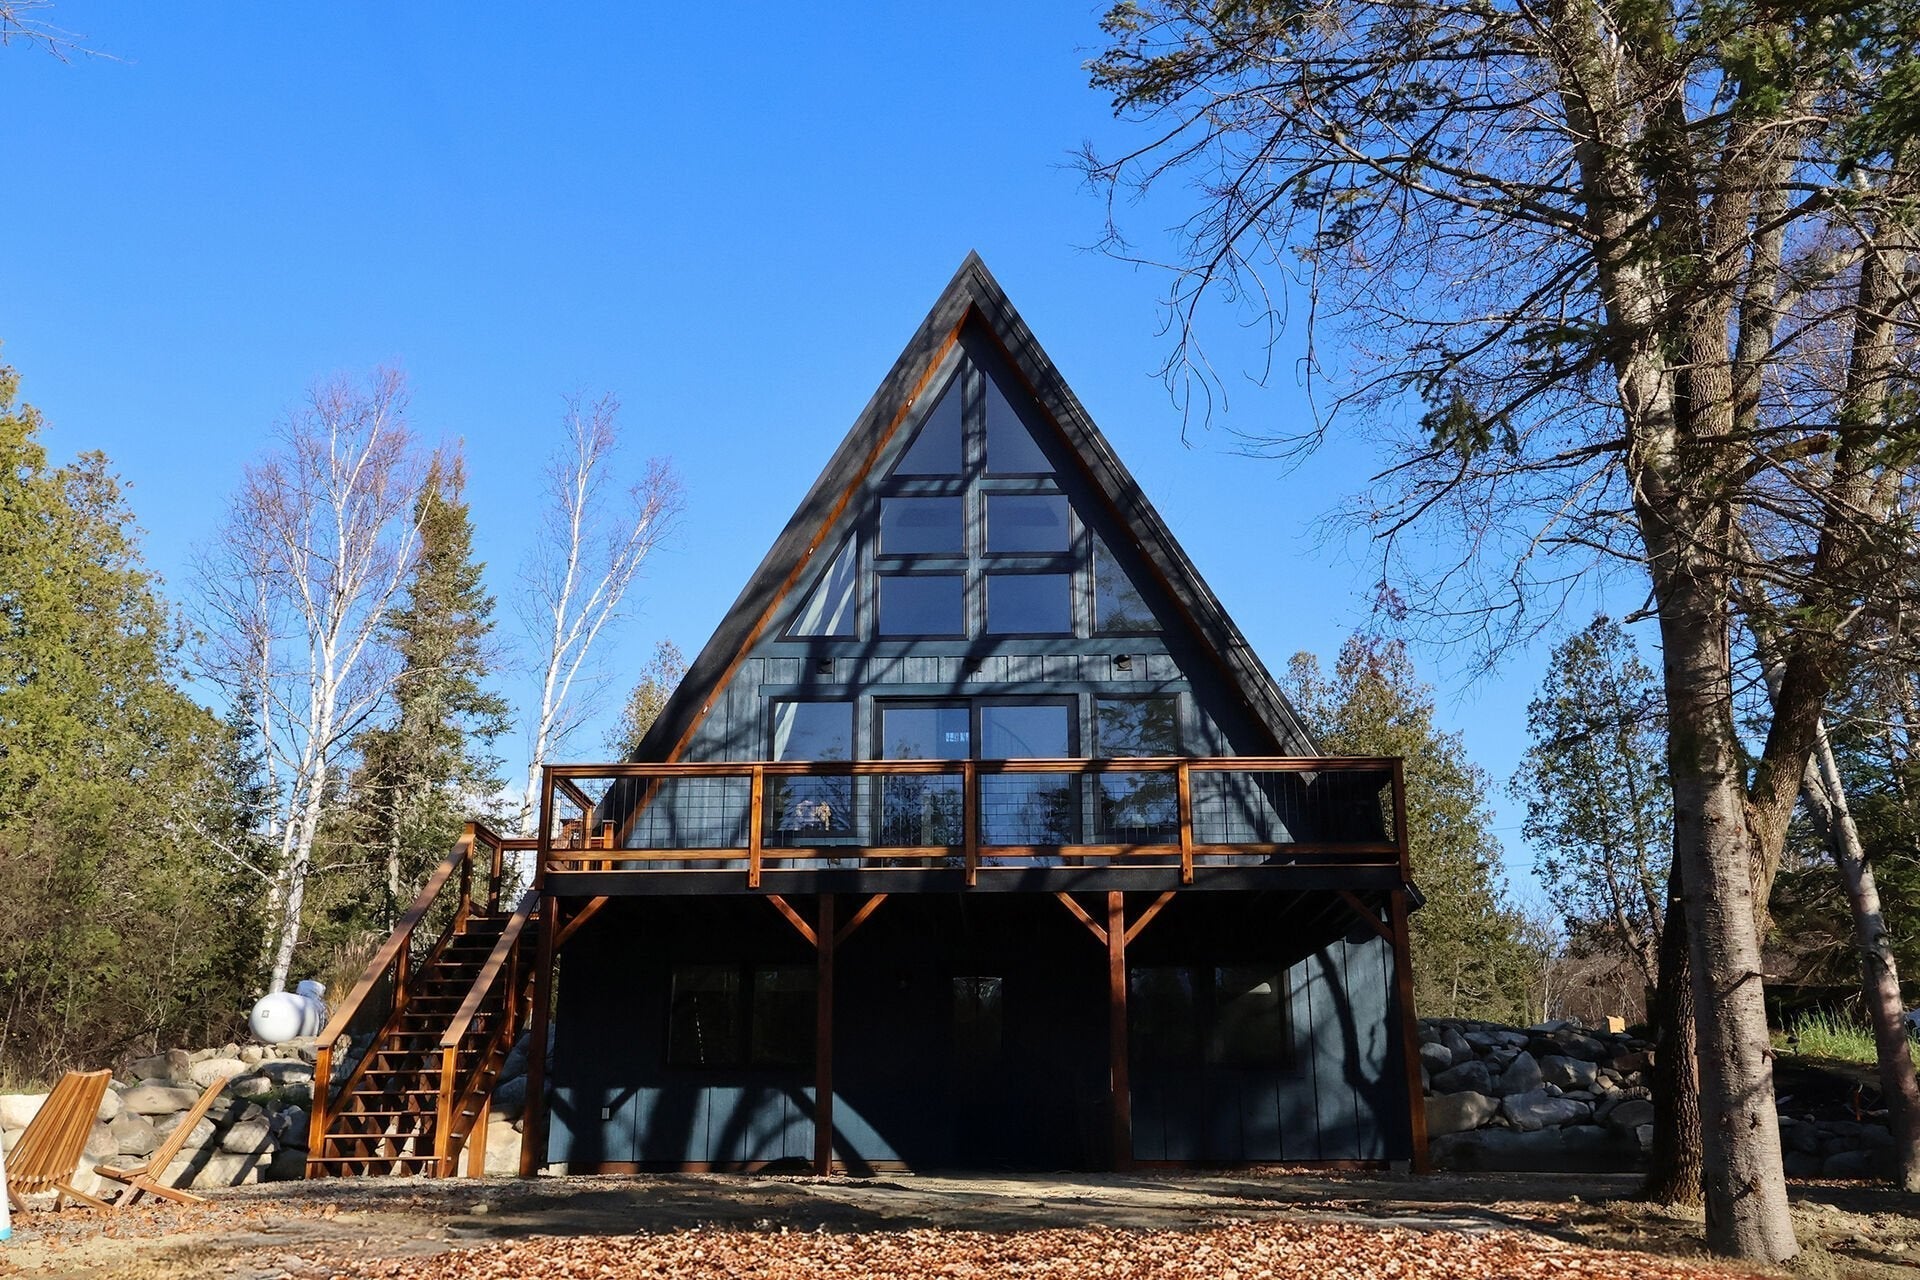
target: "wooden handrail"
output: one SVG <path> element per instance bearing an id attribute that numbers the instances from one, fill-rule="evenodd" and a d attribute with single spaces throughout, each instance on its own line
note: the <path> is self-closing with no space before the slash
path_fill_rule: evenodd
<path id="1" fill-rule="evenodd" d="M 520 936 L 538 906 L 539 894 L 528 890 L 508 921 L 453 1019 L 439 1041 L 439 1047 L 443 1049 L 456 1048 L 466 1036 L 471 1025 L 518 942 Z"/>
<path id="2" fill-rule="evenodd" d="M 561 788 L 572 778 L 624 779 L 748 777 L 757 768 L 768 777 L 816 777 L 939 774 L 962 775 L 970 765 L 982 774 L 1035 774 L 1174 773 L 1181 765 L 1198 772 L 1251 772 L 1306 773 L 1374 772 L 1392 776 L 1396 757 L 1133 757 L 1095 758 L 839 760 L 763 762 L 696 762 L 580 764 L 545 766 Z"/>
<path id="3" fill-rule="evenodd" d="M 1153 757 L 1112 758 L 760 761 L 575 764 L 546 767 L 543 794 L 549 807 L 558 800 L 577 808 L 579 816 L 542 832 L 538 874 L 586 872 L 648 873 L 649 864 L 745 863 L 748 888 L 760 888 L 767 858 L 896 862 L 959 857 L 967 886 L 976 884 L 983 860 L 1049 858 L 1177 861 L 1181 884 L 1194 884 L 1196 858 L 1286 855 L 1396 861 L 1405 870 L 1403 765 L 1395 757 Z M 901 846 L 859 841 L 864 819 L 811 843 L 802 837 L 770 843 L 766 807 L 774 791 L 767 778 L 952 777 L 962 788 L 960 827 L 942 844 Z M 1154 842 L 1079 842 L 1099 831 L 1075 831 L 1069 839 L 997 843 L 986 841 L 982 808 L 983 779 L 1003 776 L 1049 776 L 1075 779 L 1164 777 L 1171 788 L 1172 830 Z M 1346 819 L 1351 800 L 1370 803 L 1374 794 L 1390 799 L 1379 814 L 1378 836 L 1363 822 L 1350 838 L 1271 839 L 1298 829 L 1291 819 L 1272 813 L 1273 831 L 1249 831 L 1269 838 L 1228 843 L 1203 841 L 1196 830 L 1195 774 L 1244 777 L 1253 774 L 1302 776 L 1310 787 L 1337 776 L 1356 780 L 1328 797 L 1327 814 Z M 583 833 L 610 803 L 623 831 L 655 797 L 660 784 L 673 779 L 705 779 L 747 784 L 745 845 L 621 847 L 612 855 Z M 574 778 L 629 784 L 623 793 L 617 785 L 596 807 Z"/>
<path id="4" fill-rule="evenodd" d="M 321 1045 L 329 1046 L 348 1030 L 359 1013 L 362 1004 L 379 979 L 411 943 L 414 930 L 425 917 L 450 877 L 470 859 L 478 824 L 469 823 L 452 850 L 429 877 L 407 912 L 398 921 L 392 933 L 371 958 L 346 1000 L 337 1007 L 319 1038 Z"/>

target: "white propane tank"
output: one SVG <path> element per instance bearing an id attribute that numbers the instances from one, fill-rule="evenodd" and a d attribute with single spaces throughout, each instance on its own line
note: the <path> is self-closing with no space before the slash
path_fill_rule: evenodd
<path id="1" fill-rule="evenodd" d="M 299 983 L 293 993 L 281 992 L 270 993 L 257 1002 L 249 1016 L 249 1029 L 256 1039 L 266 1044 L 278 1044 L 295 1039 L 317 1036 L 325 1025 L 327 1014 L 324 984 L 307 979 Z"/>

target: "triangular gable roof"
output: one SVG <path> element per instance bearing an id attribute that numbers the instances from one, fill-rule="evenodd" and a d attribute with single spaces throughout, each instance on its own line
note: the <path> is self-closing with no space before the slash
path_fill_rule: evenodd
<path id="1" fill-rule="evenodd" d="M 1133 538 L 1169 596 L 1183 612 L 1255 722 L 1269 732 L 1280 755 L 1320 755 L 1312 737 L 1271 676 L 977 254 L 970 252 L 875 392 L 680 683 L 635 752 L 636 760 L 678 760 L 717 693 L 723 690 L 740 660 L 766 635 L 784 598 L 806 579 L 814 557 L 832 555 L 838 543 L 829 540 L 843 512 L 870 476 L 877 460 L 970 322 L 982 324 L 1074 451 L 1099 498 Z"/>

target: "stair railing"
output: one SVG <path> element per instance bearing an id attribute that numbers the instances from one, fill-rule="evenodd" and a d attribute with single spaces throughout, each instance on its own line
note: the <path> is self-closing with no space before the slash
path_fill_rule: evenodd
<path id="1" fill-rule="evenodd" d="M 497 906 L 504 872 L 504 849 L 510 844 L 482 823 L 469 822 L 445 859 L 434 870 L 389 937 L 374 954 L 346 998 L 337 1005 L 318 1040 L 309 1135 L 309 1161 L 324 1158 L 329 1123 L 344 1107 L 344 1100 L 366 1074 L 380 1043 L 404 1016 L 411 994 L 409 983 L 414 970 L 430 966 L 464 928 L 474 908 L 475 864 L 480 863 L 487 907 Z M 333 1050 L 339 1038 L 369 1024 L 375 1028 L 372 1041 L 337 1088 L 331 1085 Z M 423 925 L 452 885 L 452 912 L 442 932 L 422 950 Z"/>
<path id="2" fill-rule="evenodd" d="M 511 1050 L 528 997 L 532 968 L 523 963 L 519 939 L 535 915 L 540 895 L 529 889 L 509 919 L 438 1045 L 442 1063 L 435 1129 L 436 1175 L 452 1176 L 462 1144 L 474 1130 L 488 1103 L 493 1077 Z"/>

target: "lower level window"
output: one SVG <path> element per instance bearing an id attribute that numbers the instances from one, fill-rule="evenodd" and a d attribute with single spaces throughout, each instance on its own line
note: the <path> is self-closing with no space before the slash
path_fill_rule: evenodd
<path id="1" fill-rule="evenodd" d="M 1199 1064 L 1246 1068 L 1288 1067 L 1292 1059 L 1291 1030 L 1288 1021 L 1288 989 L 1285 969 L 1276 965 L 1245 966 L 1141 966 L 1129 970 L 1129 1016 L 1133 1056 L 1143 1064 L 1186 1065 Z"/>
<path id="2" fill-rule="evenodd" d="M 681 1067 L 785 1067 L 810 1065 L 814 1055 L 815 998 L 813 969 L 803 966 L 740 966 L 682 965 L 673 970 L 667 1051 L 667 1065 Z"/>

